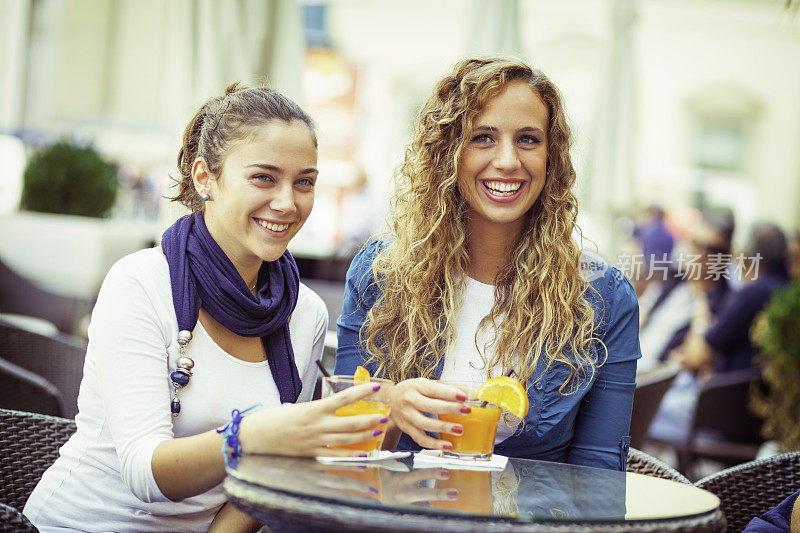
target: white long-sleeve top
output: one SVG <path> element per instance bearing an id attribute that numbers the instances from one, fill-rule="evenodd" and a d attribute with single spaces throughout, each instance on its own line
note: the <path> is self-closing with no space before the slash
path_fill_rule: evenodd
<path id="1" fill-rule="evenodd" d="M 176 503 L 167 499 L 158 488 L 150 466 L 154 450 L 162 442 L 211 430 L 228 422 L 232 409 L 244 409 L 259 402 L 265 407 L 280 406 L 280 397 L 267 362 L 245 362 L 221 350 L 198 322 L 185 354 L 195 362 L 190 383 L 179 392 L 182 409 L 177 419 L 171 416 L 170 403 L 173 393 L 169 377 L 179 356 L 177 319 L 174 311 L 167 260 L 157 247 L 128 255 L 113 266 L 102 285 L 89 327 L 89 342 L 78 401 L 77 431 L 61 449 L 59 458 L 45 473 L 26 504 L 24 514 L 42 531 L 154 532 L 206 531 L 216 512 L 226 499 L 220 485 L 205 493 Z M 322 354 L 329 315 L 321 298 L 301 283 L 297 305 L 288 323 L 296 364 L 303 384 L 298 403 L 311 400 L 318 372 L 315 362 Z"/>
<path id="2" fill-rule="evenodd" d="M 497 377 L 502 372 L 502 368 L 495 367 L 487 370 L 476 344 L 475 334 L 478 333 L 477 346 L 486 349 L 484 354 L 487 362 L 494 356 L 493 344 L 496 339 L 493 331 L 479 330 L 479 323 L 490 314 L 495 302 L 495 287 L 467 277 L 465 281 L 463 301 L 455 320 L 455 341 L 446 352 L 442 369 L 439 379 L 446 382 L 471 383 L 477 389 L 488 377 Z M 496 445 L 513 435 L 520 422 L 519 418 L 506 412 L 503 420 L 498 426 L 495 441 Z"/>

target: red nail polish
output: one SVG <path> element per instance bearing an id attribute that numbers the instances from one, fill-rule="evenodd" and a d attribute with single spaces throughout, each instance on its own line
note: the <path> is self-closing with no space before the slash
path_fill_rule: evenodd
<path id="1" fill-rule="evenodd" d="M 440 472 L 440 475 L 443 479 L 447 479 L 451 477 L 450 471 L 444 470 Z"/>
<path id="2" fill-rule="evenodd" d="M 452 450 L 452 444 L 448 443 L 446 443 L 443 445 L 443 449 L 446 450 Z"/>
<path id="3" fill-rule="evenodd" d="M 373 387 L 373 391 L 377 391 L 380 390 L 381 386 L 382 385 L 378 384 Z"/>
<path id="4" fill-rule="evenodd" d="M 460 410 L 461 413 L 467 414 L 471 413 L 471 407 L 469 406 L 462 406 Z"/>
<path id="5" fill-rule="evenodd" d="M 457 490 L 449 490 L 447 493 L 447 497 L 450 499 L 457 499 L 459 494 Z"/>
<path id="6" fill-rule="evenodd" d="M 380 429 L 376 429 L 373 434 L 373 436 L 377 436 L 383 433 L 384 432 Z"/>
<path id="7" fill-rule="evenodd" d="M 462 434 L 463 432 L 463 428 L 458 426 L 456 426 L 451 429 L 451 433 L 458 434 Z"/>
<path id="8" fill-rule="evenodd" d="M 459 401 L 466 401 L 466 395 L 462 393 L 458 393 L 455 398 Z"/>

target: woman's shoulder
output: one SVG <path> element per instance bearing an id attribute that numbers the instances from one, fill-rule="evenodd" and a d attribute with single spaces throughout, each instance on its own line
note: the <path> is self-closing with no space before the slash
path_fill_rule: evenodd
<path id="1" fill-rule="evenodd" d="M 115 262 L 106 275 L 99 292 L 90 325 L 90 348 L 92 344 L 92 331 L 98 329 L 97 324 L 105 323 L 110 320 L 115 321 L 124 316 L 126 320 L 155 320 L 166 337 L 169 330 L 177 333 L 177 321 L 173 307 L 169 268 L 160 248 L 147 248 L 128 255 Z"/>
<path id="2" fill-rule="evenodd" d="M 363 245 L 356 254 L 351 264 L 351 269 L 353 265 L 364 265 L 371 266 L 377 256 L 387 245 L 387 241 L 379 237 L 373 237 Z"/>
<path id="3" fill-rule="evenodd" d="M 116 261 L 109 270 L 103 285 L 110 283 L 121 283 L 126 281 L 135 280 L 146 284 L 155 281 L 161 281 L 164 277 L 168 282 L 169 276 L 169 271 L 166 259 L 159 247 L 142 249 L 127 255 Z"/>
<path id="4" fill-rule="evenodd" d="M 611 265 L 600 255 L 592 251 L 582 250 L 579 259 L 579 272 L 582 278 L 591 286 L 593 290 L 604 296 L 609 296 L 621 291 L 624 293 L 630 292 L 635 297 L 632 286 L 626 276 L 617 268 Z"/>
<path id="5" fill-rule="evenodd" d="M 383 238 L 375 237 L 367 241 L 355 255 L 347 272 L 346 277 L 348 284 L 361 286 L 364 287 L 372 283 L 374 279 L 372 266 L 379 253 L 385 248 L 387 244 Z"/>
<path id="6" fill-rule="evenodd" d="M 303 283 L 301 282 L 299 287 L 297 303 L 295 308 L 296 310 L 304 313 L 313 314 L 316 316 L 327 315 L 327 308 L 322 298 L 313 290 Z"/>
<path id="7" fill-rule="evenodd" d="M 615 315 L 621 314 L 638 307 L 638 300 L 632 285 L 625 275 L 617 268 L 611 265 L 597 253 L 582 250 L 580 258 L 579 269 L 581 276 L 589 285 L 589 289 L 586 293 L 587 298 L 594 307 L 601 321 L 607 323 Z"/>

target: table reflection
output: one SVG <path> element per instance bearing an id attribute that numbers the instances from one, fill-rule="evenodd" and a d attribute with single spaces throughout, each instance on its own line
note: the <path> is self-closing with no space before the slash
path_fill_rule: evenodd
<path id="1" fill-rule="evenodd" d="M 516 495 L 518 514 L 539 519 L 547 518 L 560 520 L 571 519 L 623 519 L 626 515 L 626 473 L 601 469 L 578 467 L 556 463 L 510 459 L 507 468 L 513 468 L 519 482 Z"/>
<path id="2" fill-rule="evenodd" d="M 322 464 L 313 460 L 263 456 L 246 456 L 232 475 L 241 480 L 274 489 L 350 503 L 422 510 L 480 516 L 499 516 L 527 521 L 537 519 L 625 519 L 626 473 L 546 462 L 510 459 L 503 471 L 460 470 L 454 467 L 413 469 L 413 459 L 386 463 L 346 464 Z"/>

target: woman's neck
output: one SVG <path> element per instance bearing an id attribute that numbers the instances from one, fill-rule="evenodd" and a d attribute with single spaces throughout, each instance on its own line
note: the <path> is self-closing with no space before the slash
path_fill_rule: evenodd
<path id="1" fill-rule="evenodd" d="M 253 294 L 255 291 L 255 287 L 257 283 L 258 273 L 262 262 L 254 263 L 256 264 L 243 265 L 239 262 L 226 251 L 226 254 L 231 261 L 244 282 Z"/>
<path id="2" fill-rule="evenodd" d="M 231 262 L 247 286 L 253 292 L 254 287 L 257 282 L 258 273 L 263 262 L 259 258 L 254 255 L 239 251 L 235 247 L 230 246 L 225 234 L 221 229 L 217 227 L 216 219 L 212 217 L 206 217 L 205 222 L 209 233 L 219 246 Z"/>
<path id="3" fill-rule="evenodd" d="M 489 224 L 481 222 L 467 222 L 467 248 L 470 260 L 469 276 L 482 283 L 489 284 L 495 284 L 496 275 L 510 262 L 512 252 L 519 237 L 522 232 L 522 228 L 517 229 L 511 228 L 506 224 Z"/>

